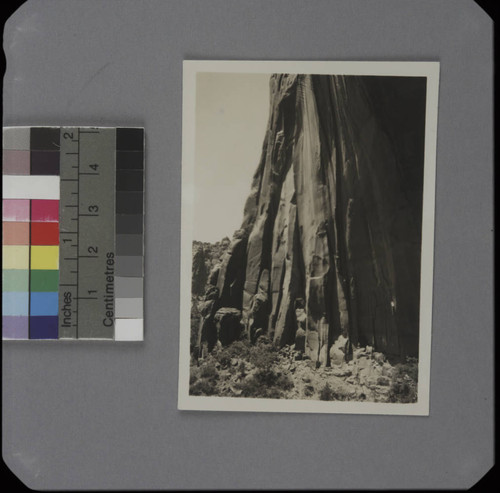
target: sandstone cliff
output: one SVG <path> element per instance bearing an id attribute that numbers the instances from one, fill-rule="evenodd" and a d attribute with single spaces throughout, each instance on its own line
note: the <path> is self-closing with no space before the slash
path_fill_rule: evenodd
<path id="1" fill-rule="evenodd" d="M 232 317 L 240 310 L 242 332 L 253 341 L 261 334 L 266 334 L 280 346 L 294 344 L 319 366 L 330 365 L 341 357 L 349 359 L 354 347 L 370 345 L 377 351 L 393 357 L 418 356 L 419 295 L 425 80 L 420 78 L 368 77 L 279 74 L 270 78 L 270 114 L 261 157 L 253 178 L 251 193 L 246 202 L 241 229 L 237 231 L 216 272 L 212 272 L 205 297 L 200 306 L 201 320 L 197 346 L 208 345 L 208 351 L 217 341 L 222 315 L 215 315 L 222 309 L 233 308 Z"/>

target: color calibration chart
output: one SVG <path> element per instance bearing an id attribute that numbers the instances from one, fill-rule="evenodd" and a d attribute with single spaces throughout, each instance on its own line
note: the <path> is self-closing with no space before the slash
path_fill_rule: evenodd
<path id="1" fill-rule="evenodd" d="M 2 339 L 27 340 L 92 340 L 143 341 L 144 130 L 140 128 L 78 127 L 3 127 L 3 236 Z"/>

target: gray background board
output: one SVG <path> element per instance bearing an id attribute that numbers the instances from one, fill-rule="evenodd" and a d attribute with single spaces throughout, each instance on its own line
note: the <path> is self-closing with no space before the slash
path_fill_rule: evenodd
<path id="1" fill-rule="evenodd" d="M 293 488 L 453 488 L 471 486 L 493 463 L 493 412 L 492 189 L 493 183 L 492 22 L 478 6 L 468 0 L 376 1 L 120 1 L 55 1 L 25 3 L 5 25 L 4 45 L 7 61 L 4 91 L 4 125 L 124 125 L 146 127 L 145 312 L 145 342 L 136 344 L 90 343 L 3 343 L 3 458 L 10 467 L 28 486 L 38 489 Z M 179 412 L 177 408 L 181 169 L 182 59 L 349 60 L 434 60 L 441 61 L 437 166 L 435 261 L 430 417 Z"/>

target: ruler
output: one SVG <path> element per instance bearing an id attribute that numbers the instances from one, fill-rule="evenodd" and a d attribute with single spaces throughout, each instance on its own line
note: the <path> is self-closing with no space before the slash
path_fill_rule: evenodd
<path id="1" fill-rule="evenodd" d="M 60 229 L 59 338 L 100 338 L 109 339 L 114 337 L 114 327 L 115 225 L 115 129 L 62 127 L 60 137 Z"/>

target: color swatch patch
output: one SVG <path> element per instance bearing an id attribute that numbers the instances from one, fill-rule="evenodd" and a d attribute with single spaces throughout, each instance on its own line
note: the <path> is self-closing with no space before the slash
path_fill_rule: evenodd
<path id="1" fill-rule="evenodd" d="M 3 339 L 94 339 L 136 341 L 143 339 L 143 274 L 144 130 L 139 128 L 58 127 L 4 127 L 3 132 L 3 244 L 2 301 L 3 305 L 2 328 Z"/>

